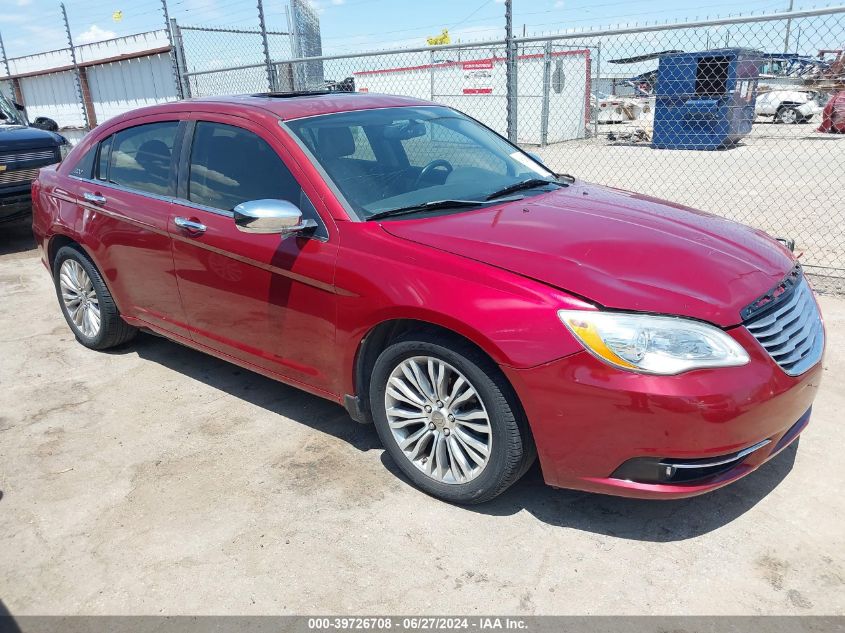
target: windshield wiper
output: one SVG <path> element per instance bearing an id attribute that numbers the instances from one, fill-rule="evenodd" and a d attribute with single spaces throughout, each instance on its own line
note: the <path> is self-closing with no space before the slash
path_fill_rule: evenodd
<path id="1" fill-rule="evenodd" d="M 486 201 L 474 200 L 448 199 L 431 201 L 424 203 L 380 211 L 366 218 L 367 222 L 384 218 L 448 208 L 464 208 L 484 205 Z"/>
<path id="2" fill-rule="evenodd" d="M 568 184 L 552 180 L 537 178 L 532 178 L 517 182 L 493 192 L 486 197 L 486 201 L 501 197 L 514 192 L 546 185 L 555 185 L 561 187 L 568 186 Z"/>

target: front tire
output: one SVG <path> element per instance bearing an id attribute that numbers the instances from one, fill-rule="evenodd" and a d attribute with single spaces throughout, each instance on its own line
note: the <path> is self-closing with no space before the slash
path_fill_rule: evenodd
<path id="1" fill-rule="evenodd" d="M 56 256 L 53 267 L 56 292 L 64 317 L 79 343 L 91 349 L 102 350 L 120 345 L 132 339 L 137 334 L 137 329 L 129 325 L 122 319 L 111 295 L 97 268 L 84 251 L 74 245 L 61 247 Z"/>
<path id="2" fill-rule="evenodd" d="M 439 334 L 418 332 L 405 335 L 385 349 L 376 360 L 370 383 L 370 404 L 377 431 L 386 450 L 405 475 L 418 487 L 429 494 L 449 502 L 471 504 L 487 501 L 502 493 L 522 476 L 535 459 L 536 452 L 525 417 L 511 387 L 497 366 L 479 350 L 467 342 Z"/>
<path id="3" fill-rule="evenodd" d="M 798 124 L 801 120 L 802 116 L 796 108 L 787 106 L 784 106 L 779 109 L 776 115 L 775 120 L 778 122 L 786 124 Z"/>

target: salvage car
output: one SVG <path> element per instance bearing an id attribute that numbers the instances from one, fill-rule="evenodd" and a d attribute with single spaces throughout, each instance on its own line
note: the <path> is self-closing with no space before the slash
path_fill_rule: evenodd
<path id="1" fill-rule="evenodd" d="M 793 124 L 809 122 L 815 114 L 823 112 L 818 100 L 818 95 L 815 91 L 790 89 L 775 89 L 766 91 L 762 91 L 757 95 L 755 103 L 755 115 L 763 117 L 771 117 L 775 123 Z"/>
<path id="2" fill-rule="evenodd" d="M 59 166 L 43 169 L 34 184 L 33 228 L 44 264 L 52 275 L 61 312 L 79 343 L 97 351 L 126 343 L 141 330 L 155 333 L 344 405 L 354 420 L 373 423 L 387 451 L 407 478 L 425 492 L 451 502 L 476 503 L 492 499 L 518 480 L 538 456 L 544 479 L 552 486 L 644 498 L 681 498 L 720 488 L 752 471 L 791 445 L 807 424 L 822 372 L 824 328 L 814 293 L 791 251 L 761 232 L 684 206 L 558 174 L 484 125 L 450 108 L 417 99 L 373 94 L 273 93 L 162 104 L 122 115 L 94 129 Z"/>
<path id="3" fill-rule="evenodd" d="M 14 219 L 29 212 L 31 204 L 30 188 L 33 181 L 40 167 L 59 162 L 68 152 L 70 146 L 65 138 L 58 133 L 29 125 L 23 107 L 10 101 L 0 94 L 0 221 Z M 45 127 L 56 126 L 54 121 L 44 118 L 37 123 Z"/>

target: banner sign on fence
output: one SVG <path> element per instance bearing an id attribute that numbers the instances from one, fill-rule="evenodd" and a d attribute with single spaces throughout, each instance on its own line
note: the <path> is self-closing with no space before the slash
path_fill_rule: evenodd
<path id="1" fill-rule="evenodd" d="M 481 61 L 469 61 L 461 63 L 464 77 L 463 94 L 491 94 L 493 91 L 493 75 L 492 71 L 493 67 L 493 60 L 483 60 Z"/>

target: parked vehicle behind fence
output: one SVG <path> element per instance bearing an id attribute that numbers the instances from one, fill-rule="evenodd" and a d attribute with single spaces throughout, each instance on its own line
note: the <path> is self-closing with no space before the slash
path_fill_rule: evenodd
<path id="1" fill-rule="evenodd" d="M 44 118 L 37 120 L 38 127 L 32 127 L 27 120 L 23 107 L 10 101 L 0 94 L 0 222 L 12 219 L 29 212 L 31 204 L 30 190 L 32 182 L 40 167 L 59 162 L 67 153 L 70 147 L 66 139 L 48 128 L 58 128 L 52 120 Z"/>
<path id="2" fill-rule="evenodd" d="M 775 123 L 793 124 L 809 122 L 813 116 L 823 111 L 818 100 L 818 95 L 815 91 L 790 89 L 774 89 L 758 93 L 756 100 L 755 115 L 762 117 L 771 117 Z"/>
<path id="3" fill-rule="evenodd" d="M 415 99 L 378 95 L 328 93 L 223 97 L 149 107 L 112 119 L 89 134 L 60 165 L 43 169 L 34 185 L 33 227 L 44 263 L 52 273 L 61 310 L 80 344 L 100 350 L 128 342 L 142 328 L 345 405 L 354 420 L 373 423 L 387 451 L 411 482 L 433 495 L 452 502 L 474 503 L 492 499 L 518 480 L 538 455 L 544 478 L 552 486 L 647 498 L 685 497 L 716 489 L 744 476 L 789 446 L 807 424 L 822 371 L 824 329 L 814 295 L 791 251 L 759 231 L 678 205 L 560 175 L 482 125 L 450 108 Z"/>

